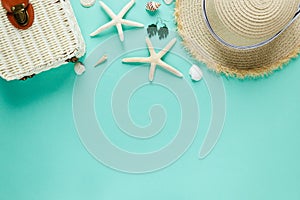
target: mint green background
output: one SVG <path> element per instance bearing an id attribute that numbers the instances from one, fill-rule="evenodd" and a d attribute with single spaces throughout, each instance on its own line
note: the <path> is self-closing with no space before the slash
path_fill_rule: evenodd
<path id="1" fill-rule="evenodd" d="M 135 175 L 119 172 L 106 167 L 93 158 L 85 149 L 81 143 L 76 131 L 72 111 L 72 99 L 73 85 L 76 78 L 71 64 L 41 74 L 24 82 L 19 81 L 7 82 L 0 79 L 0 200 L 70 199 L 74 200 L 87 199 L 115 200 L 120 199 L 136 200 L 143 199 L 157 199 L 192 200 L 196 199 L 215 200 L 223 199 L 227 200 L 278 199 L 300 200 L 300 194 L 300 137 L 299 124 L 300 100 L 299 59 L 294 59 L 283 70 L 276 72 L 271 77 L 255 80 L 239 80 L 223 77 L 227 96 L 227 115 L 223 132 L 218 143 L 210 155 L 202 161 L 198 159 L 199 149 L 203 141 L 205 127 L 199 128 L 199 133 L 190 149 L 184 154 L 182 158 L 169 167 L 154 173 Z M 96 46 L 115 33 L 115 28 L 102 33 L 100 37 L 90 38 L 88 34 L 109 20 L 98 4 L 89 9 L 81 7 L 78 1 L 71 1 L 87 45 L 87 53 L 91 52 Z M 146 13 L 144 9 L 145 1 L 139 0 L 125 18 L 130 19 L 135 19 L 147 25 L 156 21 L 156 16 L 152 16 Z M 171 29 L 176 30 L 172 24 L 172 6 L 167 6 L 163 4 L 160 11 L 160 16 L 171 22 L 166 22 Z M 198 84 L 201 100 L 201 106 L 210 100 L 202 81 Z M 120 0 L 114 2 L 106 1 L 116 12 L 128 1 Z M 211 112 L 209 108 L 202 108 L 201 113 L 205 124 Z"/>

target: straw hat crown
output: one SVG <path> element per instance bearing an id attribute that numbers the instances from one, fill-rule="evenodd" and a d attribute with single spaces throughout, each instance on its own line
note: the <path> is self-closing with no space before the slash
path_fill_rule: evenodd
<path id="1" fill-rule="evenodd" d="M 206 11 L 209 23 L 216 34 L 226 42 L 233 45 L 242 46 L 252 45 L 266 40 L 275 35 L 287 26 L 288 24 L 293 18 L 299 7 L 299 0 L 206 0 Z"/>

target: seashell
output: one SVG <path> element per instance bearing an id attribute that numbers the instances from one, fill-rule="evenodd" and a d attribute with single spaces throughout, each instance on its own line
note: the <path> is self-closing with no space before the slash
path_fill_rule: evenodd
<path id="1" fill-rule="evenodd" d="M 101 64 L 105 62 L 107 59 L 108 58 L 107 55 L 103 55 L 97 62 L 94 66 L 95 67 L 96 67 Z"/>
<path id="2" fill-rule="evenodd" d="M 152 2 L 148 2 L 146 5 L 146 10 L 153 12 L 157 10 L 161 5 L 161 4 L 157 2 L 151 1 Z"/>
<path id="3" fill-rule="evenodd" d="M 167 5 L 171 4 L 174 0 L 164 0 L 164 1 Z"/>
<path id="4" fill-rule="evenodd" d="M 190 69 L 189 72 L 190 75 L 192 80 L 196 81 L 200 81 L 201 80 L 203 76 L 203 72 L 201 70 L 198 66 L 194 64 Z"/>
<path id="5" fill-rule="evenodd" d="M 75 62 L 74 70 L 77 75 L 82 75 L 85 71 L 86 69 L 84 65 L 82 64 L 84 63 L 78 62 L 76 64 Z"/>
<path id="6" fill-rule="evenodd" d="M 94 5 L 96 1 L 97 0 L 80 0 L 81 5 L 84 7 L 90 7 Z"/>

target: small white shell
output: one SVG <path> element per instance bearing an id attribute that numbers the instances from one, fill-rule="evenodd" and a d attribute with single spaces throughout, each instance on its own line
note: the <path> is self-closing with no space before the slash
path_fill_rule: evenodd
<path id="1" fill-rule="evenodd" d="M 174 0 L 164 0 L 164 1 L 167 5 L 171 4 Z"/>
<path id="2" fill-rule="evenodd" d="M 107 59 L 108 58 L 107 55 L 103 55 L 97 62 L 94 66 L 95 67 L 96 67 L 101 64 L 105 62 Z"/>
<path id="3" fill-rule="evenodd" d="M 201 80 L 203 76 L 203 72 L 201 70 L 198 66 L 194 64 L 190 69 L 189 72 L 190 75 L 192 80 L 196 81 L 200 81 Z"/>
<path id="4" fill-rule="evenodd" d="M 146 5 L 146 10 L 148 10 L 153 12 L 157 10 L 161 5 L 161 4 L 157 2 L 151 1 L 152 2 L 148 2 Z"/>
<path id="5" fill-rule="evenodd" d="M 86 68 L 85 67 L 81 62 L 77 62 L 74 67 L 74 70 L 77 75 L 81 75 L 85 72 Z"/>
<path id="6" fill-rule="evenodd" d="M 90 7 L 94 5 L 96 1 L 97 0 L 80 0 L 81 5 L 85 7 Z"/>

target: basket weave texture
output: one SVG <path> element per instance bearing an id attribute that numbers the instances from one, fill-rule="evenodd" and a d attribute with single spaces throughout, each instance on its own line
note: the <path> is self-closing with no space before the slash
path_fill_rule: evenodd
<path id="1" fill-rule="evenodd" d="M 32 27 L 26 30 L 20 30 L 15 28 L 8 20 L 6 15 L 6 11 L 0 4 L 0 76 L 7 80 L 21 79 L 21 78 L 35 74 L 60 66 L 66 63 L 68 59 L 75 57 L 79 58 L 85 54 L 85 44 L 70 4 L 69 0 L 31 0 L 30 3 L 34 6 L 35 18 Z"/>

